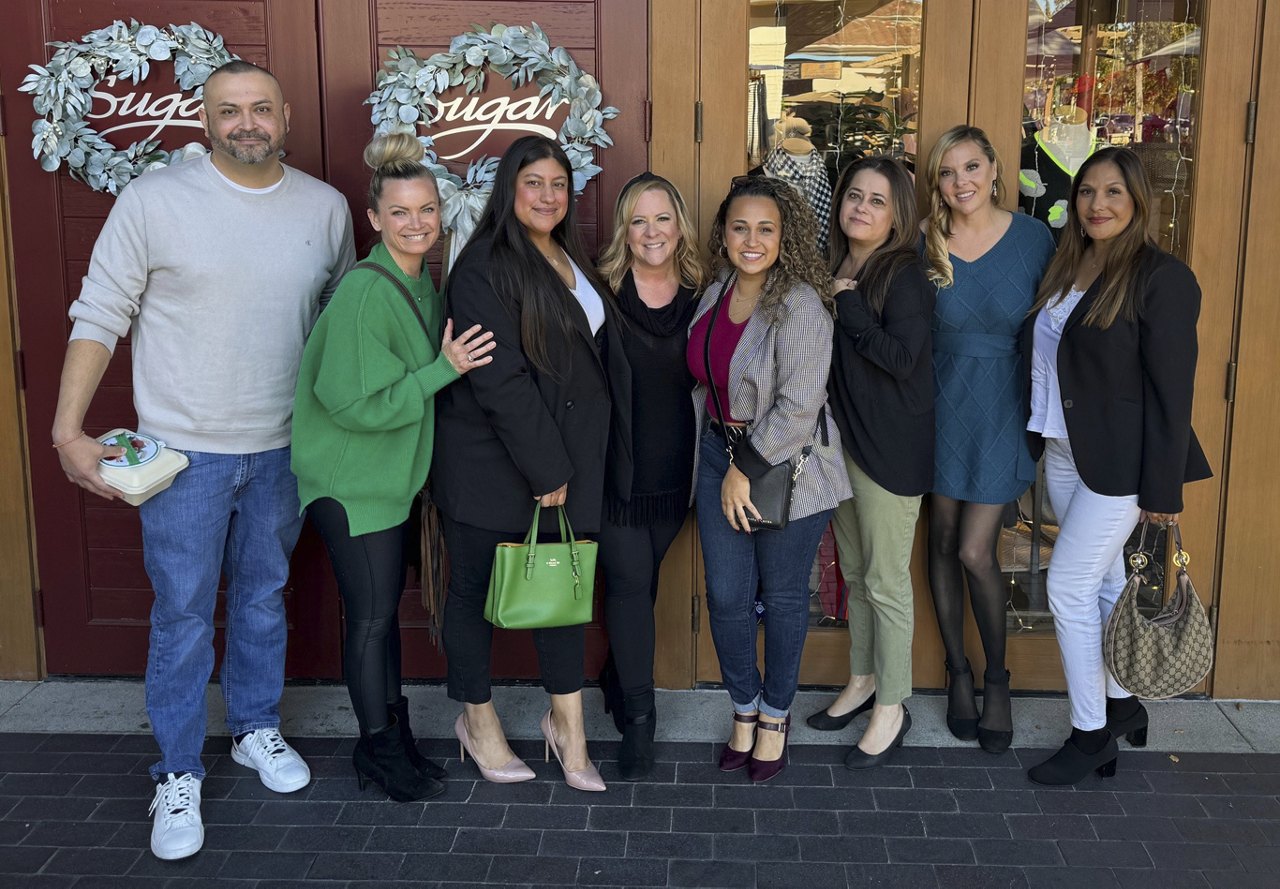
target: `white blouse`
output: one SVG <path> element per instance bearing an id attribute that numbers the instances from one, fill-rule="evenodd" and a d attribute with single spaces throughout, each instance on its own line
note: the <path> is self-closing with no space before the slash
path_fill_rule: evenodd
<path id="1" fill-rule="evenodd" d="M 600 296 L 593 286 L 588 278 L 570 257 L 569 261 L 575 276 L 575 285 L 572 292 L 586 315 L 593 335 L 597 334 L 605 322 L 605 310 Z"/>
<path id="2" fill-rule="evenodd" d="M 1035 320 L 1031 374 L 1031 416 L 1027 426 L 1028 431 L 1040 433 L 1045 438 L 1067 439 L 1068 435 L 1062 405 L 1057 363 L 1058 348 L 1065 323 L 1086 292 L 1073 286 L 1066 295 L 1056 294 L 1038 314 Z"/>

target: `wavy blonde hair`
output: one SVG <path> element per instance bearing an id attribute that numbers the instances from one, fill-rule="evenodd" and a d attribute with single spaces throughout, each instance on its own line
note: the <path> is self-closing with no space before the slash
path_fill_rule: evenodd
<path id="1" fill-rule="evenodd" d="M 778 258 L 769 273 L 759 299 L 759 305 L 772 316 L 776 317 L 789 291 L 799 283 L 808 284 L 815 290 L 829 312 L 833 312 L 834 304 L 831 292 L 831 278 L 818 247 L 818 227 L 815 215 L 804 197 L 785 180 L 765 176 L 740 176 L 733 180 L 729 191 L 719 207 L 709 235 L 708 249 L 712 256 L 712 271 L 718 277 L 726 269 L 732 268 L 725 251 L 724 231 L 729 207 L 736 198 L 761 197 L 771 199 L 779 210 L 782 234 Z"/>
<path id="2" fill-rule="evenodd" d="M 925 221 L 925 247 L 926 271 L 929 279 L 942 288 L 949 287 L 954 283 L 954 270 L 949 257 L 948 242 L 951 235 L 951 212 L 940 191 L 940 170 L 944 156 L 955 147 L 967 142 L 973 142 L 994 166 L 996 174 L 992 204 L 1002 206 L 1005 190 L 1000 178 L 1002 166 L 998 155 L 987 134 L 981 128 L 960 124 L 945 131 L 931 149 L 924 172 L 929 206 Z"/>
<path id="3" fill-rule="evenodd" d="M 646 172 L 628 182 L 618 197 L 613 216 L 613 232 L 611 240 L 601 255 L 597 267 L 600 274 L 616 293 L 626 273 L 631 267 L 633 259 L 627 240 L 629 225 L 640 197 L 648 191 L 659 191 L 665 193 L 671 202 L 680 239 L 673 257 L 681 284 L 699 291 L 706 280 L 706 270 L 699 254 L 695 230 L 684 201 L 677 188 L 665 178 Z"/>

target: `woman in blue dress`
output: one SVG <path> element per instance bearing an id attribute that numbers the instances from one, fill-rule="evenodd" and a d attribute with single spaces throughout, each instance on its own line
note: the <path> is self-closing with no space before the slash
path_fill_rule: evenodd
<path id="1" fill-rule="evenodd" d="M 985 751 L 1002 753 L 1013 740 L 1008 673 L 1005 665 L 1006 597 L 996 553 L 1005 505 L 1019 497 L 1034 478 L 1034 466 L 1023 431 L 1026 424 L 1019 333 L 1055 244 L 1047 228 L 1036 219 L 1003 209 L 999 159 L 986 134 L 976 127 L 956 126 L 943 134 L 930 153 L 924 174 L 930 209 L 922 224 L 927 273 L 939 288 L 933 333 L 937 429 L 934 484 L 929 505 L 929 580 L 950 676 L 946 724 L 957 738 L 979 741 Z M 965 578 L 985 655 L 982 718 L 975 703 L 973 675 L 965 655 L 963 632 Z"/>

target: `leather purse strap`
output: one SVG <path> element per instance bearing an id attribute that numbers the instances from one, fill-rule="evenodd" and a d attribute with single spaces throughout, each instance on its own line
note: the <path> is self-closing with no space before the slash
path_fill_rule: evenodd
<path id="1" fill-rule="evenodd" d="M 433 335 L 416 301 L 405 285 L 391 272 L 382 266 L 369 261 L 363 261 L 355 264 L 354 269 L 364 269 L 376 272 L 394 285 L 404 298 L 414 313 L 428 339 L 432 339 Z"/>

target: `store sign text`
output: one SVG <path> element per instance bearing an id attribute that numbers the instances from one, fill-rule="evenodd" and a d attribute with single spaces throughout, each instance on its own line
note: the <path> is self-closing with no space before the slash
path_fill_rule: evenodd
<path id="1" fill-rule="evenodd" d="M 558 128 L 549 125 L 557 108 L 565 102 L 553 104 L 549 97 L 536 96 L 515 100 L 510 96 L 500 96 L 486 100 L 477 96 L 464 96 L 439 103 L 438 112 L 427 122 L 441 160 L 454 160 L 473 152 L 496 131 L 511 131 L 536 134 L 553 139 L 558 138 Z M 479 133 L 465 148 L 445 154 L 439 142 L 464 133 Z"/>
<path id="2" fill-rule="evenodd" d="M 203 128 L 196 116 L 203 100 L 198 96 L 188 96 L 179 91 L 154 97 L 151 92 L 134 92 L 118 95 L 96 88 L 90 93 L 94 109 L 84 117 L 88 120 L 101 121 L 114 118 L 120 121 L 111 126 L 99 128 L 98 133 L 104 138 L 115 132 L 129 129 L 150 128 L 150 133 L 135 141 L 148 141 L 158 138 L 163 130 L 170 127 Z M 100 85 L 115 86 L 118 78 L 113 74 L 103 80 Z"/>

